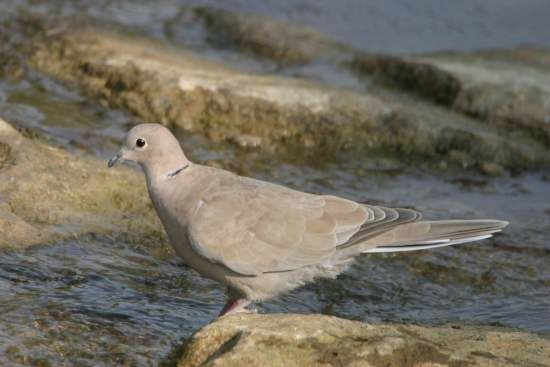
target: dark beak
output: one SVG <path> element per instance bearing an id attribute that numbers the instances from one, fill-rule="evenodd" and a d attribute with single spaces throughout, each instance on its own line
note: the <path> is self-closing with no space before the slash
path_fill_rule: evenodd
<path id="1" fill-rule="evenodd" d="M 109 160 L 107 164 L 109 168 L 113 167 L 119 160 L 121 158 L 121 154 L 120 152 L 118 153 L 110 159 Z"/>

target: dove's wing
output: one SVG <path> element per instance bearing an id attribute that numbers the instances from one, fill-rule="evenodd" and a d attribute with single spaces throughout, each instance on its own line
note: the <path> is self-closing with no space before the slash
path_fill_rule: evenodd
<path id="1" fill-rule="evenodd" d="M 256 275 L 267 272 L 287 271 L 306 266 L 319 264 L 329 260 L 338 247 L 350 241 L 356 241 L 369 232 L 383 232 L 397 225 L 420 219 L 418 213 L 408 209 L 394 209 L 365 205 L 333 196 L 322 196 L 304 193 L 261 181 L 234 176 L 224 182 L 217 183 L 203 193 L 200 205 L 191 219 L 189 229 L 192 245 L 197 253 L 213 262 L 221 263 L 233 271 L 245 275 Z"/>

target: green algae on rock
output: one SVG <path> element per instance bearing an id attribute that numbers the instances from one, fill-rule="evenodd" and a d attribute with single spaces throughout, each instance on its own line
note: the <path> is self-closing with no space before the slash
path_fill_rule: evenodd
<path id="1" fill-rule="evenodd" d="M 179 127 L 187 131 L 197 132 L 217 141 L 225 140 L 273 152 L 290 152 L 325 159 L 343 151 L 350 151 L 357 154 L 378 153 L 403 157 L 410 164 L 450 166 L 483 171 L 484 167 L 497 167 L 493 171 L 530 169 L 549 163 L 547 151 L 531 141 L 510 141 L 508 137 L 475 121 L 448 111 L 434 111 L 428 106 L 409 105 L 346 89 L 329 87 L 297 79 L 243 73 L 206 60 L 187 50 L 176 49 L 139 35 L 126 36 L 115 30 L 100 30 L 92 26 L 66 25 L 59 31 L 36 37 L 30 47 L 30 63 L 36 68 L 66 83 L 81 87 L 89 94 L 113 106 L 127 109 L 142 119 Z"/>
<path id="2" fill-rule="evenodd" d="M 451 104 L 455 100 L 460 89 L 460 81 L 451 74 L 447 72 L 427 63 L 416 62 L 402 57 L 384 55 L 364 54 L 357 54 L 351 64 L 354 69 L 360 72 L 377 77 L 389 79 L 403 89 L 409 91 L 413 92 L 436 102 L 446 105 Z"/>
<path id="3" fill-rule="evenodd" d="M 154 214 L 148 198 L 143 180 L 138 173 L 128 169 L 112 171 L 107 169 L 105 162 L 91 157 L 73 155 L 65 150 L 48 145 L 38 139 L 27 138 L 0 118 L 0 147 L 10 147 L 1 149 L 3 163 L 0 170 L 0 246 L 19 247 L 65 239 L 91 232 L 110 234 L 128 233 L 130 236 L 157 235 L 161 233 L 160 223 Z M 7 159 L 3 159 L 5 152 L 9 152 Z"/>
<path id="4" fill-rule="evenodd" d="M 10 157 L 10 151 L 11 149 L 9 145 L 4 143 L 0 142 L 0 168 L 7 162 Z"/>
<path id="5" fill-rule="evenodd" d="M 183 347 L 178 367 L 207 366 L 279 366 L 289 367 L 322 366 L 363 366 L 367 367 L 398 366 L 543 366 L 550 360 L 550 340 L 537 335 L 502 328 L 475 326 L 449 326 L 431 327 L 385 324 L 373 325 L 322 315 L 258 315 L 249 314 L 227 316 L 217 320 L 194 334 Z"/>

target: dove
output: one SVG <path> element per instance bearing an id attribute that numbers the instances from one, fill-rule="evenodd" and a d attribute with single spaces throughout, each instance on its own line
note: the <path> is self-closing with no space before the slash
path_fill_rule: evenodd
<path id="1" fill-rule="evenodd" d="M 429 249 L 486 239 L 503 229 L 509 222 L 489 219 L 457 220 L 423 220 L 418 210 L 369 205 L 331 195 L 321 195 L 303 192 L 272 183 L 237 175 L 228 171 L 194 163 L 187 158 L 175 136 L 164 125 L 147 123 L 135 126 L 129 131 L 119 152 L 107 162 L 110 168 L 120 161 L 136 162 L 144 172 L 149 196 L 176 253 L 190 267 L 199 273 L 227 287 L 228 299 L 219 316 L 248 310 L 247 306 L 251 303 L 268 299 L 302 286 L 319 278 L 334 278 L 347 269 L 356 257 L 364 253 L 396 252 Z"/>

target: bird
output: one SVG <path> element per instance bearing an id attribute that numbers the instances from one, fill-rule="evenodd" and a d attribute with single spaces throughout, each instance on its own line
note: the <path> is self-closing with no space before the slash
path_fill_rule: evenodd
<path id="1" fill-rule="evenodd" d="M 278 296 L 320 278 L 335 278 L 349 267 L 356 257 L 364 253 L 382 253 L 429 249 L 487 239 L 508 225 L 506 221 L 487 219 L 459 220 L 424 220 L 418 211 L 406 208 L 393 208 L 356 202 L 342 197 L 302 192 L 281 185 L 243 176 L 221 169 L 193 163 L 185 155 L 177 139 L 168 128 L 160 124 L 144 123 L 129 129 L 119 152 L 108 161 L 108 167 L 112 167 L 118 162 L 135 162 L 141 167 L 145 175 L 148 193 L 175 252 L 187 265 L 202 275 L 227 286 L 227 301 L 219 316 L 242 312 L 251 312 L 248 305 Z"/>

